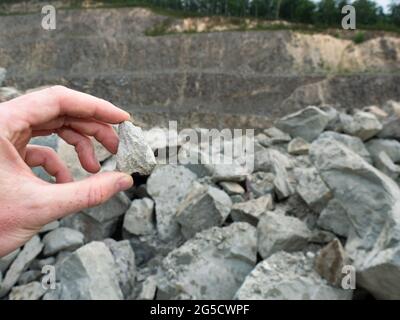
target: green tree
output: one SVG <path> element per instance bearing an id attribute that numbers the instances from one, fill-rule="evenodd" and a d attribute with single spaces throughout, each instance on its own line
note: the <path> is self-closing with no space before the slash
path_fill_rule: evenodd
<path id="1" fill-rule="evenodd" d="M 356 0 L 353 4 L 356 10 L 357 20 L 357 24 L 366 25 L 373 25 L 377 23 L 378 21 L 378 10 L 379 8 L 375 2 L 371 0 Z"/>

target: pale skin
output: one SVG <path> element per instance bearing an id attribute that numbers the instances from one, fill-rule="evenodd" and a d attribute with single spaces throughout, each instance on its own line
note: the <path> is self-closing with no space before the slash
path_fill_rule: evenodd
<path id="1" fill-rule="evenodd" d="M 129 189 L 134 184 L 131 176 L 117 172 L 99 173 L 100 165 L 95 156 L 93 145 L 89 137 L 93 137 L 112 153 L 117 153 L 119 138 L 111 126 L 130 119 L 129 114 L 104 100 L 60 86 L 50 88 L 28 94 L 0 104 L 0 257 L 4 256 L 23 245 L 45 225 L 55 220 L 80 211 L 86 208 L 102 204 L 118 192 Z M 69 170 L 53 149 L 47 147 L 28 145 L 32 137 L 49 135 L 54 133 L 74 147 L 83 168 L 94 175 L 84 180 L 74 182 Z M 56 183 L 48 183 L 36 177 L 30 168 L 40 166 L 56 179 Z"/>

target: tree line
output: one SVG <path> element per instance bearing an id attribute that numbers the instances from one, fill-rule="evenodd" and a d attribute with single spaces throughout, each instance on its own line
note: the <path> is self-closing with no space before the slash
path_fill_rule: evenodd
<path id="1" fill-rule="evenodd" d="M 311 0 L 125 0 L 109 0 L 103 2 L 134 5 L 148 5 L 160 8 L 176 10 L 193 14 L 210 16 L 214 15 L 232 17 L 252 17 L 261 19 L 286 20 L 291 22 L 312 24 L 328 26 L 339 26 L 343 17 L 341 10 L 346 4 L 350 4 L 350 0 L 321 0 L 316 2 Z M 385 13 L 382 7 L 378 6 L 376 2 L 371 0 L 356 0 L 351 3 L 356 9 L 357 15 L 357 23 L 360 25 L 393 25 L 400 26 L 400 0 L 394 0 L 391 5 L 388 13 Z"/>

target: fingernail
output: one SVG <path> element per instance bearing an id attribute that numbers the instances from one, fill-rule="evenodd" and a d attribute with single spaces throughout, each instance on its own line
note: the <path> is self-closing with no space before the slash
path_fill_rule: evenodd
<path id="1" fill-rule="evenodd" d="M 120 191 L 124 191 L 132 187 L 133 185 L 133 180 L 131 176 L 125 175 L 124 177 L 120 178 L 117 182 L 117 189 L 120 193 Z"/>

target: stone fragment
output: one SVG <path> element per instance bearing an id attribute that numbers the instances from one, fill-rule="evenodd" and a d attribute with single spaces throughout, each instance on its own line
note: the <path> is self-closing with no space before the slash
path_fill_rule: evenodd
<path id="1" fill-rule="evenodd" d="M 40 270 L 28 270 L 21 274 L 21 275 L 18 280 L 18 285 L 26 285 L 30 283 L 40 279 L 43 275 Z"/>
<path id="2" fill-rule="evenodd" d="M 258 251 L 264 259 L 276 252 L 280 251 L 295 252 L 303 249 L 307 246 L 308 241 L 312 234 L 304 222 L 294 217 L 286 216 L 270 211 L 263 215 L 257 227 L 258 239 Z"/>
<path id="3" fill-rule="evenodd" d="M 344 266 L 349 265 L 350 261 L 341 243 L 338 239 L 335 239 L 319 251 L 319 252 L 315 260 L 315 269 L 321 277 L 325 279 L 332 285 L 337 287 L 341 287 L 342 281 L 344 275 L 343 270 Z"/>
<path id="4" fill-rule="evenodd" d="M 351 150 L 356 153 L 369 163 L 372 163 L 371 155 L 365 146 L 360 138 L 347 135 L 335 132 L 329 131 L 322 133 L 319 138 L 329 139 L 334 140 L 341 143 Z"/>
<path id="5" fill-rule="evenodd" d="M 30 264 L 29 269 L 32 270 L 42 271 L 42 268 L 47 265 L 55 265 L 56 261 L 56 258 L 54 257 L 47 257 L 49 258 L 41 259 L 36 259 Z"/>
<path id="6" fill-rule="evenodd" d="M 154 276 L 150 276 L 143 282 L 142 287 L 142 288 L 139 295 L 138 296 L 137 300 L 154 300 L 154 299 L 156 295 L 157 286 L 157 282 Z"/>
<path id="7" fill-rule="evenodd" d="M 125 298 L 128 298 L 131 294 L 135 285 L 136 270 L 135 259 L 135 255 L 133 250 L 128 240 L 120 241 L 116 241 L 112 239 L 105 239 L 104 242 L 110 250 L 113 256 L 116 267 L 116 272 L 120 287 L 123 294 Z"/>
<path id="8" fill-rule="evenodd" d="M 220 182 L 219 184 L 225 192 L 229 195 L 240 195 L 245 193 L 245 191 L 243 187 L 239 184 L 234 182 Z"/>
<path id="9" fill-rule="evenodd" d="M 396 280 L 400 279 L 400 209 L 400 189 L 394 181 L 367 163 L 363 159 L 340 143 L 325 139 L 319 139 L 312 144 L 310 151 L 311 159 L 319 171 L 323 179 L 345 210 L 350 221 L 350 231 L 346 246 L 346 250 L 354 263 L 358 276 L 358 284 L 366 289 L 379 299 L 400 299 L 400 282 Z"/>
<path id="10" fill-rule="evenodd" d="M 310 145 L 308 142 L 303 139 L 299 137 L 298 137 L 294 139 L 288 144 L 288 153 L 294 155 L 304 155 L 308 154 L 309 149 Z"/>
<path id="11" fill-rule="evenodd" d="M 328 124 L 330 120 L 330 116 L 325 112 L 316 107 L 311 106 L 282 118 L 276 122 L 276 127 L 281 130 L 291 135 L 293 138 L 300 137 L 309 142 L 311 142 L 318 137 L 320 133 L 322 133 Z"/>
<path id="12" fill-rule="evenodd" d="M 10 266 L 1 284 L 0 289 L 0 298 L 5 296 L 9 291 L 17 282 L 20 276 L 29 266 L 32 261 L 39 255 L 42 250 L 43 246 L 38 236 L 35 236 L 25 244 L 23 248 L 15 259 Z"/>
<path id="13" fill-rule="evenodd" d="M 59 292 L 59 298 L 62 300 L 119 300 L 124 297 L 119 286 L 118 269 L 115 263 L 113 255 L 104 243 L 100 242 L 92 242 L 80 248 L 67 258 L 64 261 L 58 268 L 57 277 L 60 283 Z"/>
<path id="14" fill-rule="evenodd" d="M 7 72 L 5 68 L 0 67 L 0 88 L 2 85 L 4 80 L 5 80 Z"/>
<path id="15" fill-rule="evenodd" d="M 384 120 L 382 124 L 383 128 L 380 132 L 379 131 L 378 137 L 384 139 L 393 139 L 400 140 L 400 114 L 396 114 L 390 116 Z"/>
<path id="16" fill-rule="evenodd" d="M 249 176 L 248 177 L 246 182 L 247 188 L 253 198 L 255 198 L 268 194 L 273 194 L 274 192 L 274 184 L 275 176 L 273 173 L 269 172 L 265 172 L 259 171 L 261 172 L 256 172 Z"/>
<path id="17" fill-rule="evenodd" d="M 347 290 L 339 289 L 329 285 L 313 268 L 314 264 L 314 258 L 310 255 L 306 255 L 300 252 L 294 253 L 278 252 L 259 263 L 253 271 L 249 274 L 234 297 L 239 300 L 351 300 L 352 296 L 352 290 Z"/>
<path id="18" fill-rule="evenodd" d="M 143 175 L 150 175 L 157 163 L 153 152 L 151 148 L 145 140 L 142 130 L 129 121 L 119 124 L 118 131 L 120 142 L 117 157 L 117 169 L 122 172 L 129 174 L 137 173 Z"/>
<path id="19" fill-rule="evenodd" d="M 157 299 L 170 299 L 189 298 L 197 300 L 206 299 L 216 300 L 223 299 L 232 299 L 240 285 L 256 263 L 256 228 L 246 223 L 234 223 L 227 227 L 221 228 L 215 227 L 199 233 L 180 247 L 171 252 L 163 261 L 158 282 Z"/>
<path id="20" fill-rule="evenodd" d="M 182 166 L 168 165 L 160 166 L 155 169 L 147 181 L 147 190 L 155 202 L 157 227 L 158 233 L 161 239 L 165 240 L 174 238 L 180 234 L 179 226 L 176 217 L 178 208 L 183 200 L 190 191 L 190 188 L 193 182 L 197 179 L 196 175 L 186 168 Z"/>
<path id="21" fill-rule="evenodd" d="M 119 219 L 119 217 L 114 218 L 105 222 L 101 222 L 84 213 L 79 213 L 63 218 L 61 221 L 61 226 L 70 228 L 81 232 L 84 236 L 84 242 L 87 243 L 93 241 L 102 240 L 111 237 L 116 230 Z"/>
<path id="22" fill-rule="evenodd" d="M 322 180 L 315 168 L 311 167 L 312 168 L 297 168 L 294 170 L 294 174 L 297 180 L 296 191 L 301 197 L 315 212 L 319 213 L 327 204 L 332 196 L 330 189 L 326 185 Z"/>
<path id="23" fill-rule="evenodd" d="M 0 87 L 0 103 L 8 101 L 22 95 L 22 93 L 17 89 L 13 87 Z"/>
<path id="24" fill-rule="evenodd" d="M 35 281 L 24 285 L 13 287 L 9 295 L 9 300 L 38 300 L 45 294 L 46 290 L 41 286 L 43 285 L 39 282 Z"/>
<path id="25" fill-rule="evenodd" d="M 78 248 L 84 244 L 84 235 L 80 232 L 76 230 L 68 228 L 62 227 L 63 228 L 58 228 L 50 232 L 44 236 L 43 241 L 44 246 L 43 253 L 46 256 L 50 256 L 64 250 L 73 251 Z"/>
<path id="26" fill-rule="evenodd" d="M 370 113 L 376 116 L 378 120 L 383 120 L 389 116 L 389 114 L 385 111 L 377 106 L 370 106 L 363 108 L 363 111 L 369 113 Z"/>
<path id="27" fill-rule="evenodd" d="M 43 227 L 42 228 L 39 232 L 39 233 L 43 234 L 54 230 L 60 227 L 60 222 L 58 220 L 54 220 L 56 221 L 51 222 Z"/>
<path id="28" fill-rule="evenodd" d="M 0 272 L 4 274 L 8 268 L 18 255 L 20 251 L 20 249 L 17 249 L 5 256 L 0 258 Z"/>
<path id="29" fill-rule="evenodd" d="M 126 213 L 131 204 L 130 199 L 122 191 L 113 197 L 105 203 L 95 207 L 90 208 L 83 210 L 84 213 L 92 218 L 97 221 L 101 223 L 112 220 L 121 216 Z"/>
<path id="30" fill-rule="evenodd" d="M 382 125 L 374 114 L 361 111 L 358 111 L 352 116 L 344 114 L 340 114 L 340 118 L 344 132 L 350 135 L 358 137 L 364 141 L 370 139 L 382 130 Z"/>
<path id="31" fill-rule="evenodd" d="M 332 198 L 328 204 L 322 211 L 318 219 L 317 224 L 322 228 L 326 230 L 332 231 L 334 233 L 339 236 L 346 237 L 348 236 L 350 228 L 350 221 L 348 217 L 346 212 L 338 200 Z"/>
<path id="32" fill-rule="evenodd" d="M 231 216 L 233 220 L 239 222 L 239 221 L 246 222 L 252 225 L 257 226 L 260 219 L 267 211 L 274 209 L 274 204 L 273 200 L 272 195 L 269 194 L 255 199 L 244 202 L 233 204 L 231 212 Z"/>
<path id="33" fill-rule="evenodd" d="M 142 235 L 150 234 L 155 231 L 154 210 L 154 201 L 148 198 L 143 199 L 138 199 L 133 201 L 130 207 L 126 213 L 124 217 L 123 228 L 128 234 L 137 235 L 137 236 Z"/>
<path id="34" fill-rule="evenodd" d="M 197 232 L 216 226 L 221 226 L 229 214 L 232 206 L 232 202 L 228 195 L 223 191 L 214 187 L 200 184 L 201 183 L 193 183 L 190 191 L 185 198 L 178 209 L 176 219 L 181 227 L 181 231 L 185 238 L 189 239 L 194 236 Z"/>

